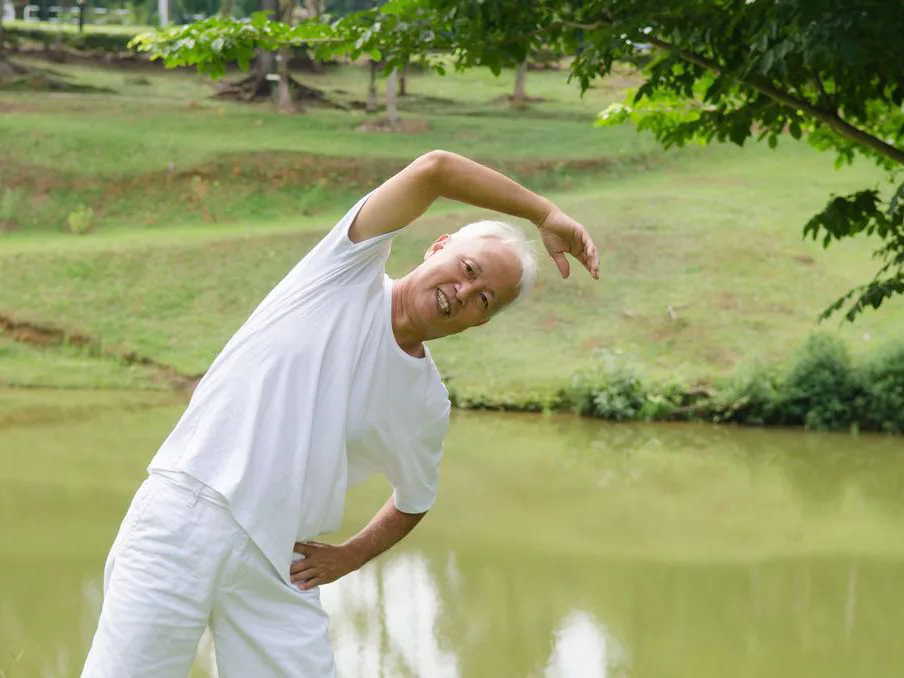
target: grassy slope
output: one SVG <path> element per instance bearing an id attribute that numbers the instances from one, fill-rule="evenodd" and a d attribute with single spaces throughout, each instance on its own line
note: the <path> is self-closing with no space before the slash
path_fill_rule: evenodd
<path id="1" fill-rule="evenodd" d="M 303 116 L 277 116 L 264 108 L 205 102 L 188 106 L 208 86 L 189 74 L 154 75 L 142 86 L 121 73 L 74 70 L 75 75 L 120 88 L 122 97 L 6 95 L 0 101 L 16 113 L 0 118 L 0 152 L 20 171 L 85 182 L 91 190 L 129 175 L 137 179 L 100 220 L 97 233 L 81 238 L 57 233 L 57 224 L 36 222 L 0 239 L 0 310 L 31 320 L 55 323 L 101 337 L 112 346 L 132 349 L 190 373 L 200 373 L 253 306 L 359 194 L 341 180 L 316 184 L 321 200 L 310 199 L 308 216 L 294 216 L 306 206 L 295 184 L 221 188 L 241 195 L 227 212 L 215 189 L 187 204 L 161 198 L 142 178 L 157 175 L 172 161 L 181 169 L 215 161 L 229 150 L 231 163 L 248 164 L 246 153 L 281 150 L 277 163 L 302 151 L 403 161 L 430 147 L 443 147 L 499 162 L 610 156 L 615 169 L 598 175 L 562 177 L 552 197 L 592 228 L 603 251 L 604 280 L 595 286 L 584 274 L 560 283 L 546 261 L 533 299 L 483 329 L 436 343 L 433 350 L 445 374 L 462 391 L 495 394 L 556 387 L 576 369 L 594 363 L 601 349 L 621 352 L 654 375 L 693 379 L 722 374 L 751 359 L 780 360 L 813 328 L 813 318 L 826 303 L 874 270 L 865 240 L 826 252 L 800 238 L 800 224 L 834 192 L 873 182 L 876 176 L 867 166 L 833 172 L 829 158 L 791 141 L 777 150 L 720 148 L 650 155 L 651 145 L 628 129 L 597 131 L 589 125 L 591 113 L 614 96 L 611 88 L 592 90 L 582 102 L 556 73 L 530 74 L 528 87 L 550 99 L 515 117 L 494 100 L 511 85 L 479 73 L 450 77 L 414 76 L 410 90 L 431 97 L 467 97 L 457 107 L 420 96 L 404 104 L 430 121 L 431 133 L 420 135 L 364 134 L 354 129 L 363 117 L 346 112 L 314 110 Z M 415 264 L 432 237 L 482 215 L 477 210 L 442 204 L 397 241 L 389 271 L 396 276 Z M 858 349 L 892 336 L 904 317 L 900 301 L 848 328 L 828 324 Z M 308 79 L 342 97 L 364 91 L 364 72 L 342 68 Z M 28 199 L 52 205 L 73 198 L 63 190 Z M 144 229 L 146 213 L 167 221 L 168 228 Z M 101 382 L 87 372 L 77 380 L 67 371 L 68 384 Z M 28 369 L 19 370 L 12 382 L 29 382 Z M 649 168 L 623 161 L 627 157 L 648 159 Z M 218 221 L 202 225 L 205 207 Z M 36 370 L 32 383 L 46 383 Z"/>
<path id="2" fill-rule="evenodd" d="M 509 81 L 485 76 L 410 76 L 411 95 L 403 100 L 403 113 L 427 120 L 429 131 L 419 134 L 376 134 L 357 131 L 366 116 L 360 111 L 311 108 L 302 116 L 278 115 L 265 105 L 238 104 L 207 99 L 212 83 L 189 73 L 139 74 L 71 66 L 64 70 L 77 82 L 116 89 L 117 95 L 0 95 L 0 108 L 13 114 L 0 117 L 0 186 L 16 193 L 13 221 L 20 232 L 65 230 L 66 216 L 82 204 L 93 207 L 100 229 L 169 226 L 173 224 L 278 219 L 300 211 L 314 213 L 348 200 L 401 167 L 407 161 L 430 148 L 448 148 L 502 167 L 539 189 L 550 183 L 516 167 L 543 162 L 607 159 L 612 164 L 659 155 L 655 142 L 626 128 L 601 133 L 589 125 L 593 114 L 617 95 L 612 86 L 590 91 L 582 101 L 560 73 L 536 73 L 530 77 L 548 100 L 525 112 L 512 116 L 507 105 L 496 100 L 508 90 Z M 367 85 L 364 69 L 341 68 L 301 77 L 341 101 L 361 99 Z M 329 164 L 305 153 L 331 157 Z"/>

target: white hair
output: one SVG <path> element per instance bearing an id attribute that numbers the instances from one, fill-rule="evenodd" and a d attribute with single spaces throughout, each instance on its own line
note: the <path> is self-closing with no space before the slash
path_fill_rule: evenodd
<path id="1" fill-rule="evenodd" d="M 517 258 L 521 269 L 521 275 L 518 285 L 518 293 L 509 306 L 515 304 L 529 293 L 533 287 L 537 277 L 537 264 L 532 242 L 528 240 L 521 229 L 505 222 L 490 220 L 483 220 L 465 225 L 450 235 L 450 240 L 454 240 L 486 238 L 495 238 L 507 245 Z"/>

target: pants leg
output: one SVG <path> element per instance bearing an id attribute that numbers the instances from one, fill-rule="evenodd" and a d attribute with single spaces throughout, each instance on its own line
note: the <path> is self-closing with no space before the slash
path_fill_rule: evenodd
<path id="1" fill-rule="evenodd" d="M 333 653 L 329 637 L 329 619 L 320 604 L 319 589 L 302 591 L 285 583 L 251 539 L 247 538 L 237 555 L 235 569 L 217 593 L 211 618 L 219 678 L 244 678 L 251 676 L 306 678 L 332 678 L 335 674 Z"/>
<path id="2" fill-rule="evenodd" d="M 152 474 L 139 490 L 120 529 L 105 567 L 104 601 L 97 630 L 83 670 L 83 678 L 129 677 L 180 678 L 187 676 L 201 636 L 209 619 L 218 575 L 226 556 L 242 533 L 235 531 L 233 524 L 221 517 L 225 511 L 202 500 L 195 494 Z"/>

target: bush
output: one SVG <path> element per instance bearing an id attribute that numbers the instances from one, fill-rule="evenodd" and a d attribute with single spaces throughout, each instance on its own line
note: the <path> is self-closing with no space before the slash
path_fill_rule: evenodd
<path id="1" fill-rule="evenodd" d="M 839 339 L 823 334 L 812 335 L 798 352 L 785 380 L 783 401 L 780 406 L 788 423 L 798 423 L 813 429 L 824 430 L 848 428 L 856 422 L 856 414 L 860 406 L 861 393 L 860 380 L 852 365 L 847 349 Z"/>
<path id="2" fill-rule="evenodd" d="M 640 380 L 633 371 L 626 368 L 617 368 L 609 371 L 597 386 L 592 396 L 593 407 L 595 416 L 616 421 L 639 419 L 646 401 L 646 393 Z"/>
<path id="3" fill-rule="evenodd" d="M 863 391 L 861 411 L 858 418 L 864 428 L 893 433 L 904 433 L 904 343 L 898 343 L 882 350 L 863 366 L 861 373 L 861 379 Z"/>
<path id="4" fill-rule="evenodd" d="M 70 232 L 77 234 L 84 234 L 88 232 L 93 228 L 94 222 L 94 212 L 91 207 L 82 206 L 68 214 L 67 219 L 67 224 Z"/>
<path id="5" fill-rule="evenodd" d="M 562 403 L 580 414 L 618 421 L 667 418 L 675 409 L 676 394 L 680 395 L 681 389 L 671 388 L 652 388 L 645 384 L 634 368 L 623 363 L 613 353 L 605 352 L 601 354 L 600 365 L 593 369 L 576 373 L 572 378 L 570 385 L 559 393 Z"/>
<path id="6" fill-rule="evenodd" d="M 749 368 L 740 370 L 737 374 L 724 383 L 709 405 L 711 417 L 716 422 L 736 422 L 757 425 L 778 425 L 786 423 L 784 410 L 785 400 L 784 394 L 785 386 L 782 380 L 775 371 L 757 364 Z"/>

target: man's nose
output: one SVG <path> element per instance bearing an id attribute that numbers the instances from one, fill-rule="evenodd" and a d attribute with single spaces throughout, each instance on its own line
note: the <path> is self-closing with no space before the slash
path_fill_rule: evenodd
<path id="1" fill-rule="evenodd" d="M 475 297 L 478 291 L 478 287 L 473 281 L 468 281 L 459 285 L 456 289 L 456 296 L 459 304 L 463 306 L 467 303 L 474 297 Z"/>

